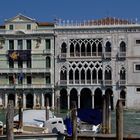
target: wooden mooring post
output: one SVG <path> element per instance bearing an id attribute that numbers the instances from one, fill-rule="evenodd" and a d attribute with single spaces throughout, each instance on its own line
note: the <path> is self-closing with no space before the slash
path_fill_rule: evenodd
<path id="1" fill-rule="evenodd" d="M 49 120 L 49 100 L 50 99 L 46 98 L 46 121 Z"/>
<path id="2" fill-rule="evenodd" d="M 19 100 L 19 125 L 18 129 L 22 130 L 23 128 L 23 108 L 22 99 L 20 95 Z"/>
<path id="3" fill-rule="evenodd" d="M 102 129 L 102 133 L 105 134 L 106 134 L 106 128 L 107 130 L 106 123 L 106 97 L 107 96 L 103 95 L 103 113 L 102 114 L 103 118 Z"/>
<path id="4" fill-rule="evenodd" d="M 116 140 L 123 140 L 123 110 L 122 99 L 120 99 L 117 101 L 116 110 Z"/>
<path id="5" fill-rule="evenodd" d="M 6 140 L 14 140 L 13 126 L 14 111 L 14 105 L 13 100 L 9 100 L 8 106 L 7 107 L 6 120 L 6 138 L 7 136 Z"/>
<path id="6" fill-rule="evenodd" d="M 72 104 L 72 109 L 71 113 L 72 119 L 72 140 L 77 140 L 77 112 L 76 101 L 73 101 Z"/>

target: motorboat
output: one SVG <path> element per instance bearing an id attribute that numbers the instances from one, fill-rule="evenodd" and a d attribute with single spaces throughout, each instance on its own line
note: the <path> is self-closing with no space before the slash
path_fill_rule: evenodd
<path id="1" fill-rule="evenodd" d="M 59 133 L 57 132 L 62 133 L 66 132 L 65 131 L 65 126 L 63 122 L 63 119 L 61 118 L 56 117 L 49 109 L 49 118 L 50 119 L 46 120 L 46 110 L 24 110 L 23 113 L 23 123 L 22 132 L 25 133 Z M 14 121 L 16 124 L 19 120 L 19 115 L 17 114 L 14 118 Z M 18 132 L 19 130 L 16 126 L 15 128 L 15 132 Z"/>

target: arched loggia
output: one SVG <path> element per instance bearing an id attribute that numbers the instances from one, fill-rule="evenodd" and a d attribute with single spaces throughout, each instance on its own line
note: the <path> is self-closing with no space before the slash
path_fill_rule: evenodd
<path id="1" fill-rule="evenodd" d="M 94 93 L 94 108 L 98 108 L 101 109 L 102 107 L 102 93 L 101 89 L 97 88 Z"/>
<path id="2" fill-rule="evenodd" d="M 68 107 L 67 93 L 67 90 L 65 89 L 61 89 L 60 92 L 60 109 L 67 109 Z"/>
<path id="3" fill-rule="evenodd" d="M 92 95 L 91 90 L 87 88 L 83 88 L 80 93 L 80 108 L 92 108 Z"/>

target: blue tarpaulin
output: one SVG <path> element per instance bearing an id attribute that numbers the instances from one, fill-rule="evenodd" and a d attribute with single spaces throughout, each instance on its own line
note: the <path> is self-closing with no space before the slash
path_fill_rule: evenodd
<path id="1" fill-rule="evenodd" d="M 86 122 L 89 124 L 96 125 L 101 124 L 102 122 L 102 110 L 98 109 L 78 109 L 77 112 L 77 116 L 81 121 Z M 70 135 L 71 137 L 72 133 L 72 122 L 70 116 L 66 116 L 66 120 L 65 118 L 64 122 L 66 126 L 68 135 Z"/>
<path id="2" fill-rule="evenodd" d="M 68 135 L 71 136 L 72 134 L 72 123 L 70 117 L 71 116 L 66 116 L 65 121 L 64 119 L 64 123 L 66 126 Z"/>
<path id="3" fill-rule="evenodd" d="M 80 120 L 86 122 L 90 124 L 97 125 L 102 123 L 102 111 L 99 109 L 78 109 L 77 111 L 77 115 Z"/>

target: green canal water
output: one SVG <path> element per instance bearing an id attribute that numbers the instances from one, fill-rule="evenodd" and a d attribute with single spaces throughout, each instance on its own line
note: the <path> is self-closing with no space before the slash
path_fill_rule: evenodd
<path id="1" fill-rule="evenodd" d="M 124 117 L 124 134 L 128 135 L 132 135 L 131 134 L 140 136 L 140 110 L 139 112 L 137 111 L 124 111 L 123 115 Z M 115 133 L 116 127 L 116 113 L 114 112 L 113 111 L 111 116 L 112 120 L 112 133 Z M 6 118 L 6 111 L 2 110 L 0 110 L 0 121 L 3 121 L 5 124 Z M 63 114 L 64 116 L 64 113 Z"/>

